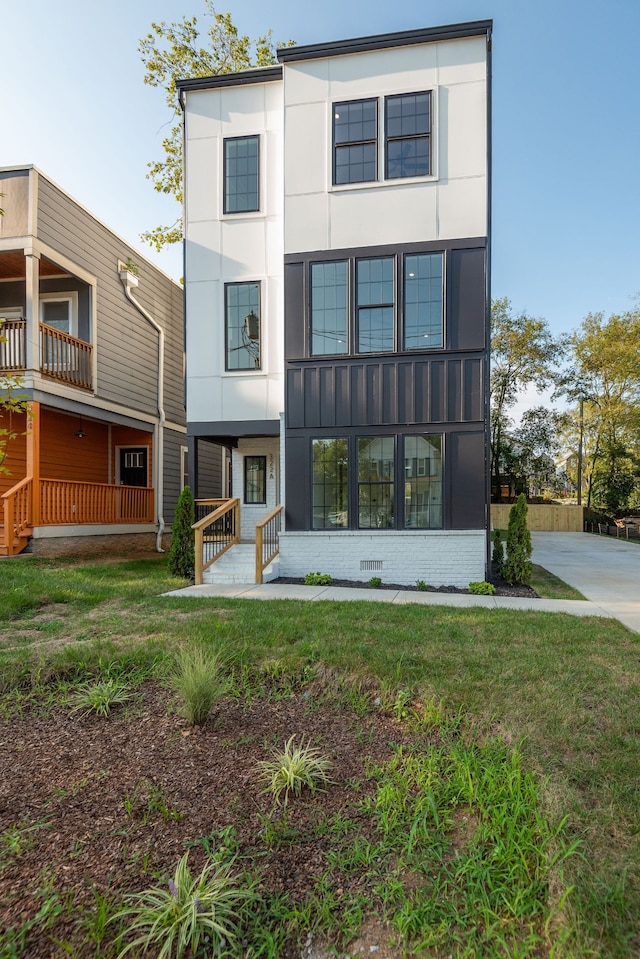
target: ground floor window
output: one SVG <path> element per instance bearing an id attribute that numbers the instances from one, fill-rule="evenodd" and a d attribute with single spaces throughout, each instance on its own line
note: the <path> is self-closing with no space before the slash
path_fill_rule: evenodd
<path id="1" fill-rule="evenodd" d="M 357 529 L 438 529 L 443 527 L 443 443 L 441 435 L 414 434 L 378 436 L 312 439 L 312 529 L 346 528 Z"/>
<path id="2" fill-rule="evenodd" d="M 313 528 L 318 529 L 344 527 L 348 525 L 347 479 L 348 451 L 348 442 L 346 438 L 313 440 L 312 445 L 313 467 L 312 493 L 313 515 Z"/>
<path id="3" fill-rule="evenodd" d="M 260 456 L 245 456 L 244 461 L 244 502 L 247 504 L 266 504 L 266 456 L 262 455 Z"/>

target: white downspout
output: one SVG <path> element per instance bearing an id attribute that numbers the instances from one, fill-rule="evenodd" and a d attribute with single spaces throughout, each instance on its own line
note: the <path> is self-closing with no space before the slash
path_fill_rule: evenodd
<path id="1" fill-rule="evenodd" d="M 158 407 L 158 421 L 155 428 L 155 454 L 153 458 L 153 482 L 156 498 L 157 531 L 156 538 L 156 552 L 165 552 L 162 548 L 162 537 L 165 527 L 163 511 L 164 443 L 164 436 L 165 412 L 163 403 L 164 391 L 164 369 L 165 337 L 163 329 L 134 297 L 131 288 L 138 286 L 138 278 L 119 263 L 119 275 L 127 298 L 158 334 L 158 371 L 157 375 L 158 389 L 157 403 Z"/>

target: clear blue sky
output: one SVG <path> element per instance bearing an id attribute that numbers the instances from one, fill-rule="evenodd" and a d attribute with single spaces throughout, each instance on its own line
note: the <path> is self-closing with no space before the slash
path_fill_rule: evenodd
<path id="1" fill-rule="evenodd" d="M 555 334 L 570 331 L 591 311 L 618 312 L 629 309 L 640 287 L 640 0 L 407 0 L 396 4 L 374 0 L 323 0 L 317 3 L 282 0 L 222 0 L 217 9 L 230 10 L 238 28 L 254 37 L 271 26 L 275 39 L 309 43 L 485 18 L 494 18 L 494 118 L 493 294 L 508 296 L 515 307 L 546 318 Z M 182 274 L 181 253 L 176 247 L 158 256 L 138 239 L 142 230 L 176 219 L 175 205 L 154 191 L 145 177 L 147 161 L 160 157 L 168 117 L 163 92 L 145 86 L 136 44 L 151 22 L 204 14 L 203 0 L 71 0 L 0 1 L 3 79 L 0 91 L 0 166 L 33 163 L 174 278 Z"/>

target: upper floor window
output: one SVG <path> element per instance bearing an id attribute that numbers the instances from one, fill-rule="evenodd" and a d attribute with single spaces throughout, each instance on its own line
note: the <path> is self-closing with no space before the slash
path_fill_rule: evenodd
<path id="1" fill-rule="evenodd" d="M 260 283 L 256 282 L 251 283 L 230 283 L 225 285 L 226 367 L 227 371 L 261 369 Z"/>
<path id="2" fill-rule="evenodd" d="M 315 263 L 311 265 L 311 355 L 347 353 L 348 349 L 348 303 L 347 264 L 345 260 L 326 263 Z"/>
<path id="3" fill-rule="evenodd" d="M 40 322 L 59 331 L 77 337 L 78 327 L 77 292 L 65 294 L 40 294 Z"/>
<path id="4" fill-rule="evenodd" d="M 377 180 L 378 124 L 378 103 L 377 99 L 337 103 L 333 105 L 333 184 L 341 184 L 373 181 Z"/>
<path id="5" fill-rule="evenodd" d="M 430 254 L 406 255 L 404 269 L 404 349 L 442 348 L 443 344 L 443 262 L 442 253 Z"/>
<path id="6" fill-rule="evenodd" d="M 368 258 L 355 258 L 310 264 L 309 356 L 355 353 L 372 353 L 440 349 L 444 346 L 444 257 L 442 252 L 430 253 L 400 254 Z"/>
<path id="7" fill-rule="evenodd" d="M 394 284 L 394 257 L 357 260 L 356 277 L 356 296 L 358 353 L 390 351 L 394 350 L 395 305 Z"/>
<path id="8" fill-rule="evenodd" d="M 431 115 L 430 92 L 385 97 L 385 177 L 389 179 L 430 175 L 430 149 Z"/>
<path id="9" fill-rule="evenodd" d="M 224 139 L 224 196 L 223 213 L 228 214 L 259 211 L 259 136 L 250 136 Z"/>

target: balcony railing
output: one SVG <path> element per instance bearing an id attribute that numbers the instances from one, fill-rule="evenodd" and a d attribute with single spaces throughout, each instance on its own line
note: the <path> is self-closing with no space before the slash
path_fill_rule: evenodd
<path id="1" fill-rule="evenodd" d="M 40 370 L 43 375 L 68 383 L 83 389 L 92 389 L 92 345 L 40 322 Z"/>
<path id="2" fill-rule="evenodd" d="M 8 319 L 0 324 L 0 371 L 5 372 L 24 371 L 26 367 L 26 319 Z"/>
<path id="3" fill-rule="evenodd" d="M 86 342 L 40 322 L 39 327 L 39 370 L 45 376 L 87 390 L 92 390 L 92 344 Z M 27 369 L 26 336 L 26 319 L 12 319 L 4 322 L 0 327 L 0 372 L 21 372 Z"/>

